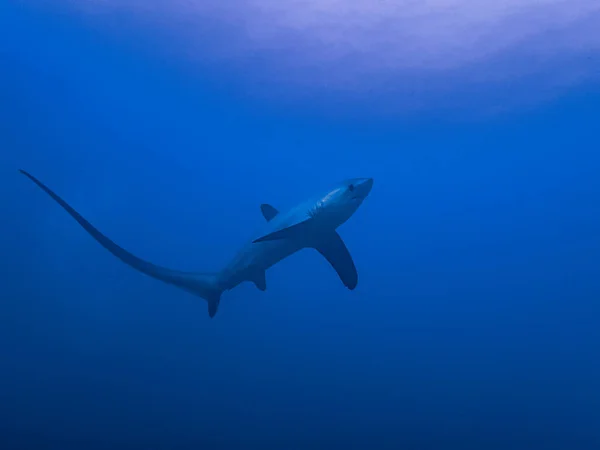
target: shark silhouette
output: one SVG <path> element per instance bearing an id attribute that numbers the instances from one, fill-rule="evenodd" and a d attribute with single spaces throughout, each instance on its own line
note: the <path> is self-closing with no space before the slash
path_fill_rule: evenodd
<path id="1" fill-rule="evenodd" d="M 223 292 L 232 289 L 241 283 L 247 281 L 253 282 L 263 292 L 266 288 L 265 270 L 283 259 L 304 248 L 315 248 L 332 266 L 345 286 L 352 291 L 357 286 L 358 278 L 356 267 L 346 246 L 336 229 L 353 215 L 370 192 L 373 184 L 373 178 L 355 178 L 344 181 L 322 194 L 305 201 L 286 211 L 280 212 L 270 204 L 261 204 L 261 212 L 266 220 L 265 228 L 258 238 L 252 240 L 242 247 L 230 262 L 218 273 L 206 273 L 184 272 L 161 267 L 141 259 L 119 246 L 99 231 L 59 196 L 35 177 L 23 170 L 19 170 L 57 202 L 98 242 L 116 257 L 135 269 L 154 278 L 175 286 L 204 299 L 208 302 L 208 313 L 211 318 L 216 314 Z"/>

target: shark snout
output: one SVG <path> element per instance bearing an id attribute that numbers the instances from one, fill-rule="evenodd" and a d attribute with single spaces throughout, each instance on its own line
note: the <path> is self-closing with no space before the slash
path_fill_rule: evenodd
<path id="1" fill-rule="evenodd" d="M 367 197 L 371 190 L 374 182 L 373 178 L 359 178 L 356 184 L 356 188 L 357 192 L 361 198 L 363 198 Z"/>

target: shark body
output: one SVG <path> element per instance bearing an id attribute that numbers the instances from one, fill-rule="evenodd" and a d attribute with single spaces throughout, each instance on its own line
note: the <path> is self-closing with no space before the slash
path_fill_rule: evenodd
<path id="1" fill-rule="evenodd" d="M 356 287 L 358 280 L 357 271 L 349 251 L 336 230 L 342 224 L 352 216 L 370 192 L 374 181 L 370 178 L 356 178 L 343 181 L 327 191 L 303 202 L 286 211 L 280 212 L 274 207 L 268 204 L 261 204 L 261 211 L 266 221 L 264 228 L 258 237 L 246 243 L 222 270 L 216 273 L 203 273 L 178 271 L 159 266 L 139 258 L 118 245 L 103 234 L 53 191 L 28 172 L 20 171 L 65 209 L 94 239 L 115 256 L 133 268 L 149 276 L 180 288 L 206 300 L 208 304 L 208 313 L 211 318 L 217 313 L 222 293 L 232 289 L 246 281 L 252 282 L 262 291 L 266 290 L 266 270 L 283 259 L 304 248 L 313 248 L 323 255 L 332 266 L 345 286 L 352 291 Z"/>

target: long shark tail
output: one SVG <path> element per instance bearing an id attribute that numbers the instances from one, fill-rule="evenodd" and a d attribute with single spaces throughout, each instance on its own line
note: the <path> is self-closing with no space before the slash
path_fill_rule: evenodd
<path id="1" fill-rule="evenodd" d="M 131 267 L 147 275 L 164 282 L 181 288 L 204 299 L 208 302 L 208 313 L 211 318 L 216 314 L 219 304 L 222 291 L 218 286 L 216 274 L 211 274 L 176 271 L 156 265 L 141 259 L 124 249 L 103 234 L 60 197 L 35 177 L 24 170 L 19 170 L 52 198 L 74 218 L 95 240 L 112 254 Z"/>

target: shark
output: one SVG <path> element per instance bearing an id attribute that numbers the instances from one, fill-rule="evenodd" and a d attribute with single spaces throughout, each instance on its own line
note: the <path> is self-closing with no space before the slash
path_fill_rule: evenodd
<path id="1" fill-rule="evenodd" d="M 209 318 L 213 318 L 218 310 L 222 294 L 245 282 L 252 282 L 261 291 L 267 290 L 266 270 L 282 260 L 303 249 L 314 249 L 324 257 L 334 269 L 344 286 L 353 291 L 358 284 L 358 274 L 353 258 L 337 230 L 343 224 L 356 212 L 371 191 L 373 184 L 373 178 L 353 178 L 342 181 L 322 192 L 282 212 L 266 202 L 259 206 L 265 221 L 255 237 L 247 241 L 220 271 L 212 273 L 179 271 L 160 266 L 144 260 L 124 249 L 102 233 L 50 188 L 25 170 L 20 171 L 60 205 L 93 238 L 103 247 L 127 265 L 148 276 L 179 288 L 207 301 Z"/>

